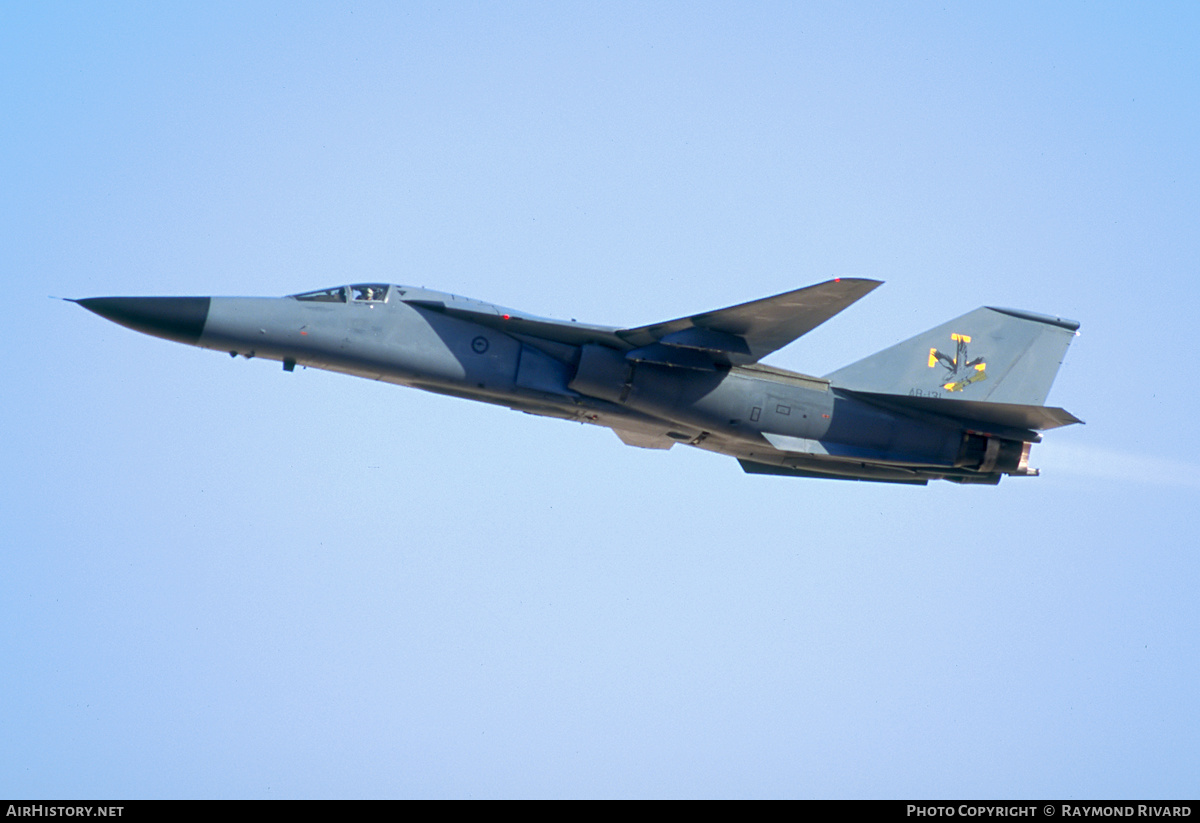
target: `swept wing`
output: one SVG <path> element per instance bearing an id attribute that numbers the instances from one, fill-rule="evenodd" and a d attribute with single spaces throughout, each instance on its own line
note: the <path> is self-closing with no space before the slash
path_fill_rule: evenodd
<path id="1" fill-rule="evenodd" d="M 779 349 L 823 323 L 881 285 L 881 281 L 855 278 L 840 278 L 804 288 L 726 308 L 659 323 L 618 331 L 617 335 L 632 347 L 628 359 L 703 370 L 710 369 L 715 365 L 742 365 L 752 363 Z"/>
<path id="2" fill-rule="evenodd" d="M 644 326 L 624 329 L 551 319 L 442 294 L 435 298 L 404 299 L 406 303 L 516 335 L 522 335 L 573 345 L 596 344 L 623 352 L 628 360 L 706 371 L 722 366 L 751 364 L 807 333 L 880 286 L 880 281 L 855 278 L 842 278 L 731 307 Z"/>

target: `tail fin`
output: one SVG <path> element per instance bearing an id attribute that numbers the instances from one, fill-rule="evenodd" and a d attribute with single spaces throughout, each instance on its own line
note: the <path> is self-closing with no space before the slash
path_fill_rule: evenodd
<path id="1" fill-rule="evenodd" d="M 983 307 L 836 371 L 826 376 L 835 387 L 867 392 L 1039 406 L 1043 405 L 1079 322 L 1017 310 Z"/>

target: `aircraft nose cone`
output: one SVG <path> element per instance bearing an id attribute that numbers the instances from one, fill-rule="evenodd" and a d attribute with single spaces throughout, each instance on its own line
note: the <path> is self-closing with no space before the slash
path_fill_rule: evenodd
<path id="1" fill-rule="evenodd" d="M 197 344 L 207 319 L 211 298 L 207 297 L 98 297 L 76 300 L 78 304 L 104 318 L 140 332 L 187 344 Z"/>

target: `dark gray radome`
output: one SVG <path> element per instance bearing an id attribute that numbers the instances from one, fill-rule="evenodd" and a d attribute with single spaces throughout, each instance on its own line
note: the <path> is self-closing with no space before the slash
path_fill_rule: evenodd
<path id="1" fill-rule="evenodd" d="M 211 297 L 98 297 L 76 300 L 78 304 L 100 316 L 119 324 L 140 332 L 187 344 L 197 343 L 203 331 L 208 315 Z"/>

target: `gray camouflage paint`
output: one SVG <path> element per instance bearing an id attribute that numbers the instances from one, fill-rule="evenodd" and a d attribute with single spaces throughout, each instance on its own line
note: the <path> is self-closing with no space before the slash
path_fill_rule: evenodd
<path id="1" fill-rule="evenodd" d="M 99 315 L 142 332 L 227 353 L 328 370 L 612 428 L 628 445 L 664 449 L 680 442 L 736 457 L 748 473 L 922 484 L 931 479 L 994 484 L 1004 475 L 1034 475 L 1027 462 L 1030 444 L 1041 440 L 1037 431 L 1079 421 L 1064 410 L 1042 406 L 1078 323 L 1007 309 L 981 308 L 819 379 L 763 365 L 756 361 L 830 318 L 881 284 L 873 280 L 841 279 L 729 308 L 630 330 L 552 320 L 437 291 L 395 285 L 367 284 L 279 298 L 108 297 L 76 301 Z"/>

